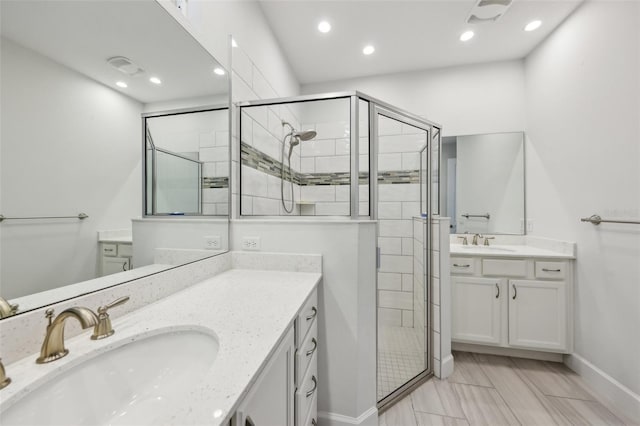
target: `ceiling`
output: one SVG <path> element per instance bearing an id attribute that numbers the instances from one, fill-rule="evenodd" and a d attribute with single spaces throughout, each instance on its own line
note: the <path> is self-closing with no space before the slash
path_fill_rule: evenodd
<path id="1" fill-rule="evenodd" d="M 2 36 L 33 50 L 139 101 L 145 103 L 208 96 L 217 96 L 228 92 L 228 79 L 213 74 L 213 69 L 221 65 L 210 55 L 155 1 L 121 1 L 33 0 L 29 1 L 0 0 Z M 105 60 L 115 56 L 125 56 L 143 68 L 145 72 L 136 76 L 128 76 L 109 65 Z M 158 76 L 163 83 L 158 86 L 148 81 L 151 76 Z M 120 80 L 129 84 L 126 89 L 116 87 L 115 82 Z"/>
<path id="2" fill-rule="evenodd" d="M 502 18 L 492 23 L 467 24 L 466 19 L 477 0 L 395 0 L 391 1 L 367 0 L 333 1 L 319 0 L 259 0 L 262 10 L 301 84 L 373 75 L 523 58 L 544 40 L 583 0 L 515 0 Z M 522 31 L 525 25 L 536 18 L 542 21 L 542 27 L 532 32 Z M 330 33 L 322 34 L 316 28 L 321 20 L 328 20 L 332 26 Z M 465 43 L 459 40 L 460 34 L 469 29 L 475 32 L 475 37 Z M 375 46 L 375 53 L 369 56 L 362 55 L 362 49 L 367 43 Z"/>

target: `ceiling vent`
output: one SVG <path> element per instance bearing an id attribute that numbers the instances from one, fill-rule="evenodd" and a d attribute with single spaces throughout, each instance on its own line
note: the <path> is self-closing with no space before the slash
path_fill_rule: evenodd
<path id="1" fill-rule="evenodd" d="M 112 57 L 107 60 L 107 64 L 108 63 L 119 71 L 129 76 L 134 76 L 145 73 L 144 69 L 137 65 L 127 58 L 121 56 Z"/>
<path id="2" fill-rule="evenodd" d="M 468 15 L 466 22 L 471 24 L 491 22 L 497 22 L 506 12 L 511 5 L 513 0 L 478 0 Z"/>

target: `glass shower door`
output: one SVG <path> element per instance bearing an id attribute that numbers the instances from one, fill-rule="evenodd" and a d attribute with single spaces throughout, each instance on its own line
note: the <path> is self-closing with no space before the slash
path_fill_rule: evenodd
<path id="1" fill-rule="evenodd" d="M 428 264 L 428 233 L 427 220 L 422 213 L 430 211 L 429 167 L 430 153 L 429 144 L 431 127 L 397 112 L 376 107 L 372 119 L 372 135 L 377 157 L 377 194 L 376 198 L 378 226 L 379 267 L 377 272 L 378 320 L 377 351 L 377 397 L 380 410 L 391 404 L 431 374 L 430 330 Z"/>

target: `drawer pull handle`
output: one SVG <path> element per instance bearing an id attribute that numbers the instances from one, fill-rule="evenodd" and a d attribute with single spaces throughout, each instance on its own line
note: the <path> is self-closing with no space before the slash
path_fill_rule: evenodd
<path id="1" fill-rule="evenodd" d="M 309 350 L 306 352 L 306 356 L 310 356 L 316 351 L 317 347 L 317 340 L 314 338 L 312 338 L 313 348 Z"/>
<path id="2" fill-rule="evenodd" d="M 314 305 L 314 307 L 312 307 L 312 314 L 306 317 L 306 320 L 309 321 L 313 320 L 317 315 L 317 309 Z"/>
<path id="3" fill-rule="evenodd" d="M 122 267 L 123 271 L 127 271 L 126 267 L 127 263 L 128 262 L 124 261 Z"/>
<path id="4" fill-rule="evenodd" d="M 514 300 L 516 299 L 517 295 L 517 289 L 515 285 L 516 284 L 512 284 L 512 289 L 513 287 L 514 294 L 512 298 Z"/>
<path id="5" fill-rule="evenodd" d="M 561 269 L 554 269 L 542 268 L 542 271 L 545 272 L 561 272 Z"/>
<path id="6" fill-rule="evenodd" d="M 500 289 L 498 283 L 495 284 L 497 293 L 496 294 L 495 298 L 498 299 L 500 295 Z"/>
<path id="7" fill-rule="evenodd" d="M 454 267 L 458 267 L 467 268 L 471 266 L 468 264 L 453 264 Z"/>
<path id="8" fill-rule="evenodd" d="M 315 376 L 312 376 L 312 380 L 314 385 L 312 389 L 311 390 L 306 392 L 306 397 L 309 397 L 313 395 L 317 388 L 317 380 Z"/>

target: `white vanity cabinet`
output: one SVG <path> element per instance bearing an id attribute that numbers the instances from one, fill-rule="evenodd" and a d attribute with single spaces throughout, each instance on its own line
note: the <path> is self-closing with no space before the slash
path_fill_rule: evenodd
<path id="1" fill-rule="evenodd" d="M 481 256 L 458 257 L 454 254 L 451 258 L 452 317 L 452 342 L 518 349 L 563 353 L 571 352 L 571 323 L 572 307 L 571 302 L 572 286 L 571 259 L 519 258 L 505 258 Z"/>
<path id="2" fill-rule="evenodd" d="M 282 342 L 236 411 L 235 421 L 231 423 L 236 426 L 250 426 L 271 425 L 294 426 L 293 419 L 294 371 L 294 331 L 291 327 Z"/>
<path id="3" fill-rule="evenodd" d="M 118 243 L 112 242 L 99 242 L 99 250 L 101 259 L 100 264 L 100 276 L 104 276 L 133 269 L 131 260 L 132 256 L 132 244 L 122 242 Z"/>
<path id="4" fill-rule="evenodd" d="M 317 355 L 318 344 L 317 323 L 318 308 L 317 297 L 317 290 L 314 290 L 303 306 L 277 349 L 238 407 L 231 422 L 231 426 L 315 426 L 317 422 L 317 390 L 318 386 Z"/>

